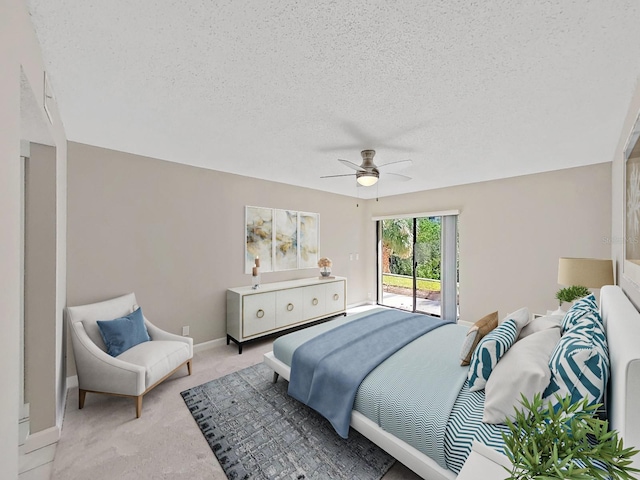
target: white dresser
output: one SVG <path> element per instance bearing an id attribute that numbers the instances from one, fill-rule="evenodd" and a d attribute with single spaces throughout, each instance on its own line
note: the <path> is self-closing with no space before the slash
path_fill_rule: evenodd
<path id="1" fill-rule="evenodd" d="M 228 289 L 226 304 L 227 332 L 227 345 L 232 341 L 239 345 L 239 353 L 242 353 L 242 345 L 247 342 L 270 334 L 303 326 L 309 323 L 346 313 L 346 277 L 335 277 L 326 279 L 314 278 L 263 284 L 257 290 L 249 286 Z"/>

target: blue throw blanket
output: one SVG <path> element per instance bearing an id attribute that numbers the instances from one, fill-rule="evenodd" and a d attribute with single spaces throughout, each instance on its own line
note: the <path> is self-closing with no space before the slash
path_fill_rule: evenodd
<path id="1" fill-rule="evenodd" d="M 311 407 L 328 419 L 338 434 L 345 439 L 348 435 L 351 413 L 356 392 L 363 379 L 383 361 L 409 343 L 424 334 L 442 325 L 453 322 L 419 314 L 412 314 L 400 311 L 390 310 L 372 314 L 323 333 L 299 346 L 293 354 L 288 394 Z"/>

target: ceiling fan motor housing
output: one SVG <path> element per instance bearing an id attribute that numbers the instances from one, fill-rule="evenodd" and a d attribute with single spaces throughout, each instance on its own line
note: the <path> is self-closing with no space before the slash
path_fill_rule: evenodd
<path id="1" fill-rule="evenodd" d="M 375 150 L 367 149 L 369 150 L 365 150 L 361 151 L 361 155 L 363 160 L 361 167 L 366 169 L 370 168 L 374 168 L 375 170 L 375 165 L 373 161 L 373 157 L 375 156 Z"/>

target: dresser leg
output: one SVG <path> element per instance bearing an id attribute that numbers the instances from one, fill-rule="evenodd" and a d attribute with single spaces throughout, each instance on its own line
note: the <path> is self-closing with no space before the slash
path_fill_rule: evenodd
<path id="1" fill-rule="evenodd" d="M 276 372 L 274 372 L 273 375 L 273 379 L 272 383 L 277 383 L 279 376 L 280 375 Z"/>

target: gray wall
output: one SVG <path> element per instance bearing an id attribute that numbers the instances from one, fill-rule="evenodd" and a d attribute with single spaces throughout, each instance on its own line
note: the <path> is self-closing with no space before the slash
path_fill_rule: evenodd
<path id="1" fill-rule="evenodd" d="M 356 200 L 348 197 L 162 161 L 70 142 L 69 147 L 68 204 L 68 306 L 89 303 L 133 291 L 146 316 L 162 328 L 180 334 L 182 325 L 188 325 L 195 344 L 226 337 L 225 301 L 227 288 L 250 284 L 252 278 L 244 273 L 244 207 L 250 205 L 320 213 L 320 254 L 333 259 L 333 274 L 348 277 L 348 303 L 353 304 L 365 300 L 362 246 L 363 207 L 356 207 Z M 320 270 L 316 268 L 288 272 L 262 273 L 262 282 L 270 282 L 316 276 Z M 349 253 L 360 253 L 360 260 L 349 261 Z M 75 374 L 75 365 L 69 361 L 70 375 Z"/>
<path id="2" fill-rule="evenodd" d="M 472 322 L 497 309 L 502 316 L 525 305 L 535 312 L 544 312 L 557 308 L 555 293 L 560 287 L 557 283 L 557 269 L 559 256 L 610 258 L 610 246 L 604 239 L 609 237 L 611 229 L 611 163 L 604 163 L 590 166 L 478 183 L 384 198 L 370 204 L 372 215 L 386 215 L 459 209 L 460 301 L 460 321 Z M 365 238 L 375 237 L 373 222 L 369 222 Z"/>
<path id="3" fill-rule="evenodd" d="M 321 220 L 321 254 L 334 260 L 334 274 L 348 277 L 348 304 L 366 301 L 369 293 L 375 294 L 375 229 L 371 216 L 454 209 L 460 209 L 460 280 L 461 320 L 472 321 L 498 308 L 503 315 L 524 305 L 539 313 L 556 308 L 557 266 L 559 256 L 610 257 L 610 246 L 602 240 L 611 234 L 611 163 L 397 196 L 358 202 L 352 198 L 157 160 L 79 144 L 69 143 L 68 226 L 68 305 L 77 305 L 135 291 L 146 315 L 165 329 L 179 334 L 183 325 L 189 325 L 196 344 L 225 337 L 225 292 L 228 287 L 250 284 L 250 277 L 243 274 L 244 205 L 251 205 L 319 212 Z M 263 274 L 264 283 L 316 275 L 316 269 Z M 349 253 L 359 253 L 359 261 L 349 261 Z"/>
<path id="4" fill-rule="evenodd" d="M 25 401 L 30 403 L 30 429 L 35 432 L 52 427 L 56 424 L 56 399 L 55 395 L 56 369 L 56 343 L 52 341 L 56 336 L 56 171 L 55 148 L 31 143 L 30 156 L 26 163 L 25 174 L 26 184 L 25 209 Z"/>

